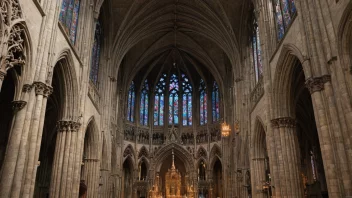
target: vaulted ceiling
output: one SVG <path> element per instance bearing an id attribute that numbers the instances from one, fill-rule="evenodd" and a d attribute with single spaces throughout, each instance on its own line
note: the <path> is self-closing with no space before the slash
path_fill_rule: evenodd
<path id="1" fill-rule="evenodd" d="M 108 8 L 109 17 L 104 19 L 104 24 L 108 23 L 111 40 L 111 51 L 114 63 L 119 66 L 123 59 L 126 74 L 132 77 L 137 74 L 140 69 L 147 66 L 157 59 L 171 52 L 170 50 L 176 49 L 191 62 L 197 63 L 208 69 L 214 76 L 214 78 L 218 80 L 229 72 L 240 72 L 240 63 L 239 59 L 240 55 L 240 47 L 242 40 L 243 28 L 247 22 L 248 15 L 250 7 L 250 1 L 246 0 L 105 0 L 104 11 Z"/>

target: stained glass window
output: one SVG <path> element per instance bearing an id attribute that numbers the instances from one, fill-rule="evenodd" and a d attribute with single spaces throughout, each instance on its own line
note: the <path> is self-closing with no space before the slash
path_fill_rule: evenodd
<path id="1" fill-rule="evenodd" d="M 162 74 L 162 75 L 156 86 L 155 93 L 154 113 L 154 125 L 157 126 L 163 126 L 164 124 L 164 102 L 165 98 L 166 82 L 167 76 L 166 74 Z"/>
<path id="2" fill-rule="evenodd" d="M 215 122 L 219 121 L 220 117 L 220 111 L 219 106 L 220 108 L 219 99 L 220 99 L 219 95 L 219 91 L 218 84 L 214 81 L 212 93 L 212 116 L 213 122 Z"/>
<path id="3" fill-rule="evenodd" d="M 262 53 L 260 44 L 259 29 L 256 19 L 254 15 L 253 30 L 252 40 L 253 58 L 255 74 L 255 78 L 256 82 L 258 81 L 263 72 L 262 61 Z"/>
<path id="4" fill-rule="evenodd" d="M 80 5 L 80 0 L 63 0 L 60 13 L 59 19 L 62 24 L 72 43 L 75 43 L 77 30 L 79 13 Z"/>
<path id="5" fill-rule="evenodd" d="M 183 125 L 186 126 L 191 126 L 192 124 L 192 86 L 189 80 L 185 74 L 182 74 L 182 88 L 183 92 L 182 105 Z"/>
<path id="6" fill-rule="evenodd" d="M 178 124 L 179 119 L 178 112 L 179 106 L 178 102 L 179 96 L 179 80 L 177 74 L 172 74 L 170 78 L 169 91 L 169 124 Z"/>
<path id="7" fill-rule="evenodd" d="M 273 4 L 275 13 L 275 17 L 277 25 L 277 35 L 279 40 L 281 40 L 283 37 L 287 29 L 291 23 L 293 18 L 296 14 L 297 10 L 295 5 L 294 0 L 273 0 Z"/>
<path id="8" fill-rule="evenodd" d="M 101 44 L 102 34 L 101 24 L 98 22 L 97 22 L 96 25 L 94 40 L 92 52 L 91 67 L 90 75 L 90 79 L 97 87 L 98 83 L 99 63 L 100 57 Z"/>
<path id="9" fill-rule="evenodd" d="M 145 126 L 148 125 L 148 111 L 149 93 L 149 89 L 148 82 L 149 81 L 145 80 L 143 87 L 141 91 L 141 95 L 140 110 L 140 124 Z"/>
<path id="10" fill-rule="evenodd" d="M 203 125 L 207 123 L 207 95 L 205 82 L 201 78 L 199 90 L 200 94 L 200 124 Z"/>
<path id="11" fill-rule="evenodd" d="M 134 118 L 135 96 L 135 85 L 133 81 L 132 82 L 129 89 L 128 94 L 128 105 L 127 118 L 130 122 L 134 122 Z"/>

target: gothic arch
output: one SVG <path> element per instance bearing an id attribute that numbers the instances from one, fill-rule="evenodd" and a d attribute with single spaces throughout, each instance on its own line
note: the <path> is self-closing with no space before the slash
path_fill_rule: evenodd
<path id="1" fill-rule="evenodd" d="M 156 153 L 153 161 L 155 165 L 155 171 L 158 172 L 159 172 L 162 165 L 165 159 L 170 155 L 172 150 L 174 151 L 176 157 L 177 155 L 183 162 L 188 173 L 189 172 L 195 170 L 195 168 L 193 162 L 193 156 L 186 150 L 181 146 L 177 144 L 172 143 L 170 144 L 165 146 L 158 150 L 157 153 Z"/>
<path id="2" fill-rule="evenodd" d="M 94 117 L 91 117 L 88 122 L 84 135 L 85 138 L 87 137 L 87 139 L 83 139 L 85 140 L 84 145 L 90 146 L 89 151 L 87 151 L 88 156 L 87 157 L 94 159 L 99 159 L 100 155 L 99 150 L 100 139 L 99 130 Z M 87 140 L 88 142 L 86 142 Z M 86 149 L 85 147 L 84 149 Z"/>
<path id="3" fill-rule="evenodd" d="M 222 162 L 221 158 L 222 158 L 221 148 L 216 144 L 214 144 L 211 150 L 210 155 L 210 163 L 209 167 L 213 167 L 215 162 L 216 162 L 217 159 L 219 159 L 222 164 Z"/>
<path id="4" fill-rule="evenodd" d="M 293 81 L 293 74 L 299 61 L 302 65 L 306 60 L 300 51 L 297 47 L 291 44 L 285 44 L 282 49 L 277 65 L 274 77 L 273 84 L 273 114 L 273 118 L 290 117 L 294 117 L 294 107 L 292 99 L 294 97 L 290 91 L 291 90 L 290 86 Z M 310 75 L 310 68 L 305 68 L 303 67 L 305 75 L 308 78 Z"/>
<path id="5" fill-rule="evenodd" d="M 254 132 L 251 144 L 251 154 L 250 158 L 251 164 L 250 162 L 251 171 L 249 171 L 253 174 L 250 174 L 251 179 L 248 179 L 247 182 L 253 182 L 248 184 L 252 185 L 252 189 L 257 189 L 263 186 L 263 181 L 266 181 L 267 170 L 265 169 L 268 168 L 265 163 L 267 162 L 266 138 L 266 134 L 263 123 L 259 117 L 257 117 L 254 127 Z M 254 197 L 258 196 L 259 197 L 263 196 L 263 191 L 252 190 Z"/>
<path id="6" fill-rule="evenodd" d="M 134 163 L 135 161 L 134 159 L 136 155 L 135 156 L 135 152 L 131 144 L 129 144 L 125 149 L 123 153 L 123 164 L 126 160 L 130 159 L 131 160 L 133 165 L 136 163 Z"/>
<path id="7" fill-rule="evenodd" d="M 138 159 L 142 158 L 143 157 L 148 158 L 149 157 L 149 153 L 145 146 L 142 146 L 142 147 L 139 152 L 138 155 Z"/>
<path id="8" fill-rule="evenodd" d="M 338 28 L 338 49 L 343 63 L 342 65 L 344 69 L 349 70 L 350 70 L 349 66 L 351 65 L 352 59 L 352 8 L 352 2 L 350 2 L 344 12 L 342 16 L 342 18 Z"/>
<path id="9" fill-rule="evenodd" d="M 201 158 L 206 159 L 208 158 L 207 151 L 201 146 L 200 146 L 197 153 L 197 158 Z"/>
<path id="10" fill-rule="evenodd" d="M 62 106 L 63 108 L 62 119 L 74 120 L 78 120 L 79 114 L 78 110 L 80 98 L 79 97 L 78 81 L 75 69 L 71 51 L 68 49 L 64 49 L 59 55 L 55 63 L 55 67 L 58 67 L 57 70 L 59 73 L 61 79 L 60 86 L 63 90 L 63 102 Z M 47 84 L 51 84 L 53 76 L 54 70 L 53 66 L 49 69 L 46 81 Z"/>

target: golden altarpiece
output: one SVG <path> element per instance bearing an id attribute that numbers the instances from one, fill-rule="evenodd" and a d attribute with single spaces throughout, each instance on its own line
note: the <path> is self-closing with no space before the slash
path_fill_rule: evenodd
<path id="1" fill-rule="evenodd" d="M 161 191 L 161 187 L 158 183 L 152 187 L 152 188 L 149 193 L 149 198 L 186 198 L 184 197 L 190 198 L 194 198 L 194 193 L 195 193 L 193 185 L 187 185 L 186 192 L 184 195 L 181 195 L 182 183 L 182 176 L 178 169 L 177 170 L 174 161 L 174 153 L 172 150 L 172 165 L 171 167 L 165 175 L 165 195 L 163 196 Z M 156 181 L 160 181 L 159 175 L 156 176 Z"/>

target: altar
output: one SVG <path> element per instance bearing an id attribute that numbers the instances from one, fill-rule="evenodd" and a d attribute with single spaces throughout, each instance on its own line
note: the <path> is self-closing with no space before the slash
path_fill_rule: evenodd
<path id="1" fill-rule="evenodd" d="M 170 169 L 166 172 L 165 177 L 165 183 L 163 184 L 160 182 L 160 178 L 158 174 L 155 179 L 155 183 L 152 187 L 149 192 L 149 198 L 194 198 L 195 191 L 193 185 L 189 185 L 187 181 L 187 183 L 185 187 L 182 186 L 182 175 L 176 167 L 175 164 L 174 152 L 172 150 L 172 164 Z M 165 191 L 164 192 L 162 191 L 163 187 L 162 185 L 165 185 L 164 187 Z M 184 189 L 182 191 L 182 188 L 186 188 Z M 183 194 L 180 192 L 184 192 Z"/>

